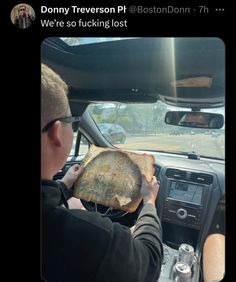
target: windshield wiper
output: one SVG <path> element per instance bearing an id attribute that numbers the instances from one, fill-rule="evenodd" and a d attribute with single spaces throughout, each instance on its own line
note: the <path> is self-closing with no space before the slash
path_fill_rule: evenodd
<path id="1" fill-rule="evenodd" d="M 216 160 L 220 160 L 224 161 L 226 159 L 217 157 L 202 155 L 199 156 L 202 158 L 206 158 Z"/>
<path id="2" fill-rule="evenodd" d="M 196 152 L 189 152 L 179 151 L 175 151 L 167 150 L 169 151 L 163 150 L 158 150 L 142 149 L 137 149 L 135 150 L 154 152 L 166 153 L 179 155 L 190 156 L 188 155 L 192 154 L 196 155 L 198 158 L 207 158 L 215 160 L 224 160 L 224 158 L 215 157 L 211 156 L 201 155 L 196 154 Z"/>
<path id="3" fill-rule="evenodd" d="M 168 153 L 180 155 L 186 155 L 186 157 L 189 153 L 187 152 L 179 151 L 175 151 L 167 150 L 169 151 L 165 150 L 157 150 L 143 149 L 137 149 L 140 150 L 146 151 L 153 152 Z"/>

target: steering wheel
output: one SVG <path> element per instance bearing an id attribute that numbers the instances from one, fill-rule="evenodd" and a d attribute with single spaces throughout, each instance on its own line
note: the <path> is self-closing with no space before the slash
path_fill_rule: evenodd
<path id="1" fill-rule="evenodd" d="M 130 228 L 131 227 L 135 224 L 136 221 L 140 210 L 142 206 L 142 201 L 136 210 L 135 212 L 130 213 L 123 211 L 104 206 L 100 204 L 97 204 L 93 202 L 89 202 L 82 200 L 81 201 L 83 205 L 88 211 L 95 212 L 99 212 L 103 217 L 107 217 L 114 222 L 117 222 Z"/>
<path id="2" fill-rule="evenodd" d="M 100 216 L 108 217 L 111 219 L 118 219 L 123 217 L 128 214 L 128 212 L 115 209 L 111 208 L 112 207 L 107 207 L 100 204 L 97 204 L 93 202 L 88 202 L 81 199 L 81 201 L 83 205 L 88 211 L 94 212 L 98 212 L 102 215 Z"/>
<path id="3" fill-rule="evenodd" d="M 142 207 L 143 201 L 141 201 L 141 202 L 137 209 L 132 213 L 128 213 L 128 212 L 115 209 L 111 208 L 112 207 L 107 207 L 103 205 L 94 203 L 95 202 L 88 201 L 90 202 L 80 199 L 82 203 L 86 210 L 93 212 L 98 212 L 102 215 L 101 216 L 110 218 L 113 221 L 117 221 L 121 223 L 123 220 L 123 222 L 127 220 L 126 219 L 133 222 L 136 221 L 139 212 L 141 207 Z M 160 174 L 160 168 L 156 166 L 155 167 L 155 173 L 154 175 Z M 160 181 L 158 179 L 158 181 L 160 185 Z"/>

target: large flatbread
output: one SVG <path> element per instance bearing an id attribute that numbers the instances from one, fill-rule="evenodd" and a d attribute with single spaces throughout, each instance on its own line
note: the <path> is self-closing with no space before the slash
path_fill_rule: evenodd
<path id="1" fill-rule="evenodd" d="M 83 162 L 85 169 L 75 183 L 74 196 L 83 200 L 90 201 L 121 210 L 132 212 L 136 210 L 142 199 L 140 192 L 141 184 L 141 174 L 145 174 L 148 181 L 151 181 L 154 170 L 153 163 L 154 165 L 154 157 L 146 154 L 138 154 L 115 149 L 97 147 L 92 145 Z"/>

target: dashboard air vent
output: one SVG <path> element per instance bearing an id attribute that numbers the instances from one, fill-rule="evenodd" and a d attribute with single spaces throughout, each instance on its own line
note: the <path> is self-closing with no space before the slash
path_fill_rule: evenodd
<path id="1" fill-rule="evenodd" d="M 166 174 L 166 175 L 168 178 L 179 179 L 186 180 L 187 172 L 185 171 L 180 170 L 176 169 L 167 169 Z"/>
<path id="2" fill-rule="evenodd" d="M 190 178 L 191 181 L 194 182 L 204 184 L 210 185 L 213 181 L 213 176 L 208 174 L 200 173 L 196 173 L 192 172 Z"/>

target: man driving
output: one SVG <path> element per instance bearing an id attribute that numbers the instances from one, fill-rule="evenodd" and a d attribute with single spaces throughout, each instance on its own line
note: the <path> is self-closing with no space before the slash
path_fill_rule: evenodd
<path id="1" fill-rule="evenodd" d="M 209 119 L 209 115 L 202 113 L 196 112 L 188 112 L 190 113 L 185 113 L 181 119 L 179 123 L 180 123 L 180 125 L 190 126 L 199 127 L 208 127 Z"/>
<path id="2" fill-rule="evenodd" d="M 122 281 L 145 282 L 156 282 L 160 275 L 163 257 L 162 236 L 161 224 L 156 212 L 155 201 L 160 188 L 154 175 L 149 183 L 143 174 L 142 178 L 141 194 L 143 199 L 143 205 L 132 234 L 129 228 L 113 222 L 109 219 L 103 217 L 97 213 L 93 213 L 82 209 L 69 209 L 63 189 L 59 183 L 53 180 L 53 176 L 64 166 L 71 149 L 73 138 L 72 124 L 78 122 L 78 118 L 71 115 L 67 96 L 68 88 L 65 82 L 50 68 L 42 63 L 41 70 L 41 168 L 42 190 L 42 222 L 41 226 L 42 266 L 42 277 L 49 282 L 97 281 L 104 282 L 118 282 Z M 78 176 L 82 172 L 83 168 L 78 166 L 71 177 Z"/>

